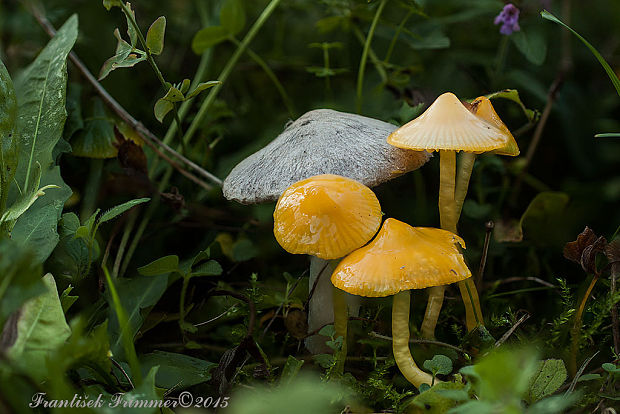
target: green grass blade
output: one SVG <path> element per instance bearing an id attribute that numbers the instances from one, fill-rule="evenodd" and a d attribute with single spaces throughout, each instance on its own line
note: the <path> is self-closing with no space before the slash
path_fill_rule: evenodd
<path id="1" fill-rule="evenodd" d="M 122 305 L 117 291 L 108 271 L 106 266 L 103 266 L 103 269 L 111 298 L 118 321 L 121 328 L 121 336 L 125 352 L 132 374 L 136 386 L 139 386 L 142 382 L 142 375 L 138 359 L 131 334 L 129 328 L 129 321 L 125 310 Z"/>
<path id="2" fill-rule="evenodd" d="M 620 137 L 620 133 L 600 133 L 595 135 L 595 138 L 618 138 Z"/>
<path id="3" fill-rule="evenodd" d="M 545 10 L 541 11 L 541 16 L 546 19 L 554 22 L 561 25 L 573 33 L 576 37 L 580 39 L 588 49 L 592 52 L 599 62 L 603 67 L 609 77 L 615 88 L 620 97 L 620 81 L 613 70 L 598 51 L 584 38 L 574 30 L 552 14 Z"/>

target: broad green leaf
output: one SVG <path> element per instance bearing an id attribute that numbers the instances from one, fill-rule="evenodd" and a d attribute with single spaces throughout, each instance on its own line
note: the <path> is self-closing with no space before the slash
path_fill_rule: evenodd
<path id="1" fill-rule="evenodd" d="M 206 262 L 199 265 L 194 269 L 192 270 L 191 275 L 192 277 L 205 276 L 218 276 L 222 274 L 223 270 L 221 266 L 216 260 L 210 260 Z"/>
<path id="2" fill-rule="evenodd" d="M 436 354 L 431 360 L 427 360 L 423 362 L 423 367 L 434 374 L 447 375 L 451 373 L 453 368 L 452 360 L 448 357 L 444 355 Z"/>
<path id="3" fill-rule="evenodd" d="M 206 382 L 211 379 L 211 370 L 218 364 L 186 355 L 161 351 L 156 351 L 142 356 L 140 359 L 143 373 L 158 365 L 159 369 L 155 378 L 156 387 L 168 389 L 173 388 L 180 390 L 190 387 L 194 385 Z"/>
<path id="4" fill-rule="evenodd" d="M 546 56 L 547 48 L 546 42 L 541 32 L 535 29 L 531 29 L 526 31 L 522 29 L 513 33 L 510 38 L 516 46 L 519 51 L 525 56 L 527 60 L 536 65 L 541 65 L 544 61 Z"/>
<path id="5" fill-rule="evenodd" d="M 287 385 L 291 383 L 295 378 L 299 372 L 304 363 L 304 360 L 298 360 L 293 355 L 289 355 L 282 371 L 279 384 L 283 385 Z"/>
<path id="6" fill-rule="evenodd" d="M 129 279 L 123 278 L 116 280 L 116 284 L 120 300 L 123 307 L 126 311 L 129 323 L 127 328 L 131 338 L 133 339 L 140 329 L 151 307 L 157 303 L 167 288 L 168 278 L 165 274 L 158 276 L 137 276 Z M 112 352 L 120 358 L 125 354 L 121 342 L 121 331 L 118 320 L 113 309 L 110 309 L 109 324 L 109 330 L 111 341 L 111 346 Z"/>
<path id="7" fill-rule="evenodd" d="M 150 201 L 150 198 L 141 198 L 139 199 L 134 199 L 112 208 L 108 210 L 101 215 L 98 220 L 99 223 L 104 223 L 113 219 L 139 204 L 142 204 Z"/>
<path id="8" fill-rule="evenodd" d="M 412 399 L 405 412 L 421 412 L 435 414 L 445 413 L 448 410 L 456 405 L 458 401 L 469 399 L 468 398 L 467 392 L 463 390 L 464 385 L 460 383 L 445 382 L 438 383 L 429 389 L 421 393 Z M 419 410 L 410 410 L 414 407 L 421 409 Z"/>
<path id="9" fill-rule="evenodd" d="M 233 244 L 232 253 L 234 261 L 239 262 L 246 261 L 254 257 L 258 254 L 258 250 L 254 245 L 249 239 L 239 239 Z"/>
<path id="10" fill-rule="evenodd" d="M 201 54 L 211 47 L 220 43 L 226 40 L 230 35 L 227 29 L 221 26 L 211 26 L 202 29 L 196 33 L 192 41 L 192 47 L 193 51 L 197 54 Z"/>
<path id="11" fill-rule="evenodd" d="M 245 25 L 246 20 L 245 11 L 241 0 L 225 0 L 220 11 L 220 24 L 230 33 L 234 35 L 242 31 Z"/>
<path id="12" fill-rule="evenodd" d="M 118 152 L 117 148 L 114 144 L 116 140 L 113 119 L 108 116 L 101 98 L 95 97 L 92 101 L 92 105 L 89 115 L 84 119 L 85 123 L 83 129 L 73 136 L 70 142 L 72 147 L 72 154 L 76 156 L 95 158 L 112 158 L 116 157 Z"/>
<path id="13" fill-rule="evenodd" d="M 539 363 L 538 371 L 535 374 L 529 388 L 529 401 L 532 402 L 539 400 L 553 393 L 562 386 L 567 377 L 567 372 L 563 361 L 559 359 L 547 359 Z"/>
<path id="14" fill-rule="evenodd" d="M 318 334 L 323 336 L 330 337 L 330 338 L 335 336 L 336 332 L 333 324 L 331 324 L 323 327 L 318 333 Z"/>
<path id="15" fill-rule="evenodd" d="M 615 364 L 611 363 L 603 363 L 602 366 L 602 368 L 606 371 L 610 373 L 620 373 L 620 367 L 617 367 Z"/>
<path id="16" fill-rule="evenodd" d="M 230 414 L 253 414 L 276 413 L 335 413 L 343 411 L 345 404 L 344 400 L 351 392 L 335 381 L 325 382 L 315 376 L 300 375 L 288 384 L 276 387 L 265 385 L 261 385 L 248 389 L 241 390 L 230 399 L 230 405 L 225 411 Z"/>
<path id="17" fill-rule="evenodd" d="M 80 297 L 70 295 L 71 291 L 73 290 L 73 286 L 69 285 L 62 293 L 60 296 L 60 300 L 63 312 L 64 313 L 66 314 L 68 310 L 75 302 Z"/>
<path id="18" fill-rule="evenodd" d="M 185 99 L 189 99 L 194 97 L 201 93 L 201 92 L 221 83 L 220 81 L 209 81 L 207 82 L 203 82 L 199 84 L 190 92 L 188 94 Z"/>
<path id="19" fill-rule="evenodd" d="M 168 255 L 160 258 L 148 264 L 137 269 L 139 273 L 145 276 L 153 276 L 165 274 L 173 272 L 179 272 L 179 260 L 178 256 L 174 255 Z"/>
<path id="20" fill-rule="evenodd" d="M 169 101 L 162 98 L 161 98 L 159 99 L 158 99 L 154 107 L 154 114 L 156 118 L 159 122 L 163 122 L 163 120 L 168 113 L 174 108 L 173 103 Z"/>
<path id="21" fill-rule="evenodd" d="M 42 277 L 45 285 L 45 293 L 27 302 L 20 310 L 12 345 L 5 351 L 8 358 L 16 364 L 26 369 L 34 378 L 41 379 L 48 376 L 45 369 L 45 360 L 53 351 L 60 347 L 72 333 L 66 322 L 54 279 L 50 273 Z"/>
<path id="22" fill-rule="evenodd" d="M 75 82 L 69 82 L 67 90 L 66 105 L 67 112 L 68 114 L 63 133 L 63 137 L 65 140 L 69 141 L 73 135 L 84 127 L 84 120 L 82 114 L 82 104 L 81 100 L 82 96 L 82 84 Z"/>
<path id="23" fill-rule="evenodd" d="M 146 38 L 146 45 L 152 55 L 158 55 L 162 53 L 164 46 L 164 41 L 166 25 L 166 19 L 164 16 L 160 16 L 159 18 L 155 20 L 148 30 Z"/>
<path id="24" fill-rule="evenodd" d="M 10 316 L 16 322 L 15 313 L 25 301 L 46 291 L 41 278 L 42 274 L 41 264 L 34 260 L 34 254 L 23 248 L 13 241 L 5 237 L 0 237 L 0 280 L 0 286 L 5 286 L 0 291 L 0 328 L 7 327 L 10 323 L 4 324 Z"/>
<path id="25" fill-rule="evenodd" d="M 3 63 L 0 60 L 0 216 L 4 211 L 9 189 L 14 176 L 18 161 L 17 152 L 18 137 L 16 133 L 17 103 L 13 83 Z"/>
<path id="26" fill-rule="evenodd" d="M 588 41 L 567 25 L 555 16 L 544 9 L 541 13 L 541 16 L 545 19 L 549 20 L 561 25 L 573 33 L 594 55 L 604 69 L 610 79 L 620 97 L 620 80 L 613 70 L 598 51 Z"/>
<path id="27" fill-rule="evenodd" d="M 570 394 L 564 394 L 551 396 L 543 399 L 534 404 L 528 409 L 527 414 L 554 414 L 567 412 L 567 410 L 580 400 L 581 396 L 577 393 L 572 393 Z"/>
<path id="28" fill-rule="evenodd" d="M 64 277 L 76 281 L 80 280 L 88 265 L 89 254 L 87 242 L 90 240 L 87 227 L 83 226 L 81 231 L 83 235 L 77 236 L 78 229 L 81 228 L 78 217 L 73 213 L 64 213 L 58 225 L 60 240 L 46 264 L 47 268 L 59 277 Z M 93 251 L 92 260 L 96 260 L 98 256 L 96 247 Z"/>
<path id="29" fill-rule="evenodd" d="M 152 406 L 148 404 L 144 404 L 144 402 L 153 401 L 158 402 L 161 398 L 155 387 L 155 381 L 158 371 L 158 367 L 156 366 L 151 368 L 141 384 L 131 391 L 127 393 L 123 394 L 123 402 L 127 403 L 128 407 L 119 407 L 113 411 L 123 414 L 153 414 L 163 412 L 156 406 Z"/>
<path id="30" fill-rule="evenodd" d="M 563 237 L 563 233 L 557 229 L 562 229 L 563 225 L 563 213 L 568 203 L 569 199 L 567 194 L 560 192 L 541 192 L 531 202 L 521 218 L 520 223 L 523 233 L 525 239 L 532 241 L 538 244 L 551 244 Z"/>
<path id="31" fill-rule="evenodd" d="M 65 102 L 67 73 L 66 68 L 66 59 L 76 39 L 78 22 L 77 16 L 73 15 L 58 31 L 54 37 L 41 52 L 32 64 L 25 69 L 15 83 L 17 98 L 19 104 L 17 124 L 20 134 L 19 163 L 15 177 L 16 182 L 24 186 L 21 191 L 26 193 L 30 190 L 25 183 L 30 182 L 30 176 L 34 171 L 37 161 L 42 167 L 41 186 L 55 185 L 59 188 L 38 199 L 18 220 L 12 232 L 13 239 L 33 250 L 36 255 L 36 260 L 45 261 L 59 240 L 56 228 L 64 204 L 71 194 L 70 188 L 65 184 L 60 175 L 60 171 L 53 156 L 54 149 L 61 138 L 66 117 Z M 13 201 L 17 198 L 17 192 L 13 190 Z"/>

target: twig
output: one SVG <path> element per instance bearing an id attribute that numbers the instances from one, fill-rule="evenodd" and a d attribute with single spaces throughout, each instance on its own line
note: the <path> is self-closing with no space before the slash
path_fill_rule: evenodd
<path id="1" fill-rule="evenodd" d="M 233 291 L 225 290 L 214 290 L 209 292 L 209 296 L 229 296 L 238 299 L 247 303 L 249 308 L 249 316 L 247 332 L 247 336 L 250 337 L 253 335 L 256 316 L 256 311 L 254 302 L 245 295 Z"/>
<path id="2" fill-rule="evenodd" d="M 587 359 L 586 359 L 577 372 L 574 377 L 567 391 L 566 390 L 566 394 L 569 394 L 573 392 L 579 378 L 583 373 L 588 364 L 590 363 L 595 356 L 599 354 L 600 351 L 597 351 L 591 356 Z"/>
<path id="3" fill-rule="evenodd" d="M 488 251 L 492 232 L 495 225 L 493 221 L 489 220 L 485 225 L 486 232 L 485 237 L 482 254 L 480 262 L 479 269 L 476 279 L 475 284 L 478 290 L 481 291 L 481 288 L 484 272 L 486 265 L 488 255 Z"/>
<path id="4" fill-rule="evenodd" d="M 557 289 L 557 286 L 550 283 L 539 278 L 535 277 L 512 277 L 500 280 L 486 283 L 485 286 L 496 286 L 501 284 L 522 281 L 532 281 L 540 284 L 544 286 L 552 288 Z"/>
<path id="5" fill-rule="evenodd" d="M 527 313 L 526 313 L 498 340 L 496 342 L 494 346 L 498 347 L 504 343 L 514 332 L 521 324 L 531 317 L 531 314 Z"/>
<path id="6" fill-rule="evenodd" d="M 612 335 L 614 344 L 614 350 L 616 355 L 620 354 L 620 331 L 618 313 L 617 304 L 613 304 L 611 308 L 612 331 Z M 613 298 L 616 291 L 616 281 L 617 277 L 620 273 L 620 262 L 615 262 L 611 264 L 610 274 L 610 293 Z"/>
<path id="7" fill-rule="evenodd" d="M 227 314 L 233 309 L 236 307 L 234 305 L 232 306 L 220 314 L 206 321 L 195 324 L 193 325 L 196 327 L 206 325 L 215 321 L 221 318 Z"/>
<path id="8" fill-rule="evenodd" d="M 425 344 L 436 345 L 452 349 L 464 355 L 468 355 L 468 353 L 463 349 L 450 344 L 434 340 L 418 339 L 410 339 L 408 343 L 414 343 Z M 369 336 L 390 341 L 393 341 L 392 337 L 386 336 L 370 331 Z"/>
<path id="9" fill-rule="evenodd" d="M 127 373 L 119 363 L 112 358 L 110 358 L 110 360 L 115 367 L 121 371 L 121 372 L 128 382 L 131 388 L 132 389 L 136 388 L 135 387 L 131 379 Z"/>
<path id="10" fill-rule="evenodd" d="M 280 304 L 280 305 L 266 326 L 258 340 L 262 340 L 266 334 L 279 313 L 283 307 L 284 306 L 284 302 Z M 307 274 L 308 270 L 306 268 L 291 287 L 287 293 L 287 298 L 292 294 L 303 277 Z"/>
<path id="11" fill-rule="evenodd" d="M 205 188 L 210 189 L 210 185 L 205 183 L 190 173 L 184 170 L 161 152 L 157 148 L 155 143 L 176 158 L 186 164 L 187 166 L 218 186 L 222 186 L 222 180 L 185 157 L 164 143 L 141 123 L 128 113 L 102 86 L 79 58 L 76 53 L 72 51 L 68 57 L 78 70 L 93 87 L 110 109 L 114 112 L 136 132 L 158 155 L 169 163 L 183 175 Z M 30 7 L 31 14 L 50 37 L 55 36 L 56 30 L 43 14 L 35 6 Z"/>

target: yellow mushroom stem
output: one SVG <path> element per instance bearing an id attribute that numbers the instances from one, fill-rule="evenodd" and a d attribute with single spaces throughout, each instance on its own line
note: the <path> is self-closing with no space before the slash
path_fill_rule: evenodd
<path id="1" fill-rule="evenodd" d="M 440 150 L 440 177 L 439 200 L 440 221 L 442 229 L 450 231 L 456 234 L 455 187 L 456 165 L 456 151 Z M 435 339 L 434 332 L 443 302 L 445 286 L 436 286 L 428 289 L 429 295 L 425 315 L 421 327 L 421 334 L 424 339 Z"/>
<path id="2" fill-rule="evenodd" d="M 338 358 L 337 373 L 342 375 L 347 353 L 347 338 L 348 316 L 348 310 L 345 292 L 333 286 L 333 297 L 334 319 L 334 326 L 336 338 L 342 336 L 343 338 L 342 347 L 339 353 Z"/>
<path id="3" fill-rule="evenodd" d="M 393 353 L 396 363 L 404 377 L 418 389 L 424 383 L 430 385 L 433 383 L 433 377 L 419 368 L 414 361 L 409 348 L 409 339 L 410 335 L 409 328 L 410 294 L 408 290 L 399 292 L 393 296 L 392 325 L 393 349 Z"/>

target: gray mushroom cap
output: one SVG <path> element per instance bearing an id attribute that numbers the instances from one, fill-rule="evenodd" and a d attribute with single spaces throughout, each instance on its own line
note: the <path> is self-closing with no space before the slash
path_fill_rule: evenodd
<path id="1" fill-rule="evenodd" d="M 287 126 L 279 136 L 266 146 L 248 157 L 234 167 L 223 183 L 223 193 L 226 199 L 233 200 L 243 204 L 251 204 L 277 200 L 287 187 L 300 180 L 321 174 L 334 174 L 357 180 L 370 188 L 407 172 L 419 168 L 432 156 L 427 151 L 414 151 L 397 148 L 387 143 L 386 139 L 391 132 L 398 128 L 394 125 L 368 117 L 326 109 L 319 109 L 308 112 Z"/>

